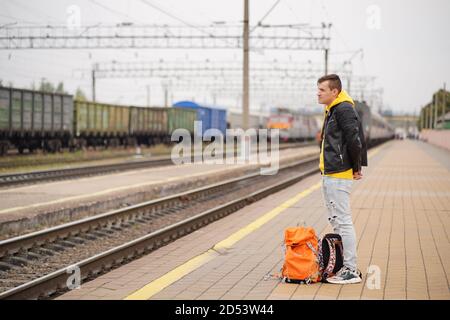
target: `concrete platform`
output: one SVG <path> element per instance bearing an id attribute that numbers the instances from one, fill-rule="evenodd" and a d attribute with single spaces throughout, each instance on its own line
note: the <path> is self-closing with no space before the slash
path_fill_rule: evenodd
<path id="1" fill-rule="evenodd" d="M 443 156 L 441 150 L 425 148 L 423 143 L 407 140 L 390 142 L 370 152 L 369 167 L 365 171 L 363 180 L 355 181 L 351 197 L 352 212 L 358 240 L 358 267 L 364 274 L 363 283 L 343 286 L 330 284 L 299 285 L 282 283 L 275 279 L 265 279 L 265 275 L 279 270 L 283 262 L 283 232 L 286 227 L 302 224 L 312 225 L 320 235 L 331 231 L 328 225 L 320 189 L 320 176 L 312 176 L 289 188 L 246 207 L 239 211 L 180 239 L 150 254 L 87 283 L 82 284 L 81 288 L 62 295 L 58 299 L 405 299 L 450 299 L 449 285 L 450 269 L 450 245 L 448 233 L 450 229 L 450 172 L 441 162 Z M 446 156 L 450 162 L 450 152 Z"/>

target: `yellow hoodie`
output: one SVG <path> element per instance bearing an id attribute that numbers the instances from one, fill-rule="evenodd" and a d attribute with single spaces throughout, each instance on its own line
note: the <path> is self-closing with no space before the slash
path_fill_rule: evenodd
<path id="1" fill-rule="evenodd" d="M 345 90 L 341 90 L 341 91 L 337 97 L 331 104 L 327 106 L 324 112 L 324 120 L 323 125 L 325 122 L 325 120 L 328 113 L 331 109 L 333 107 L 338 104 L 342 102 L 348 102 L 352 104 L 354 107 L 354 102 L 352 99 Z M 341 172 L 329 174 L 325 174 L 327 176 L 344 179 L 349 179 L 353 180 L 353 169 L 349 169 L 349 170 Z M 320 168 L 322 174 L 324 174 L 324 156 L 323 153 L 325 136 L 322 141 L 322 145 L 321 149 L 320 158 L 319 168 Z M 322 130 L 324 129 L 322 125 Z"/>

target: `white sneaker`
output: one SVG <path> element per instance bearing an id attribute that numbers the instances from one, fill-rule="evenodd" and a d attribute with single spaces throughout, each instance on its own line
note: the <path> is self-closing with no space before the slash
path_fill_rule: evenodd
<path id="1" fill-rule="evenodd" d="M 326 279 L 328 283 L 337 284 L 351 284 L 360 283 L 362 280 L 359 272 L 358 271 L 354 271 L 344 266 L 337 272 L 335 276 Z"/>

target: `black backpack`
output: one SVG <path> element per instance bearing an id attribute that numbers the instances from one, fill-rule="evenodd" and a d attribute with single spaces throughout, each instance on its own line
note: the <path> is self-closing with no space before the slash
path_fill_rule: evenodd
<path id="1" fill-rule="evenodd" d="M 328 278 L 334 276 L 343 266 L 343 248 L 341 236 L 338 234 L 331 233 L 325 235 L 319 242 L 319 257 L 321 276 L 321 281 L 326 283 Z"/>

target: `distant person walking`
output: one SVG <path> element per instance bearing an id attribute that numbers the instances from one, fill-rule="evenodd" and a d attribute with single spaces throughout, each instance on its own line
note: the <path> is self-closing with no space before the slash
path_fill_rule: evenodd
<path id="1" fill-rule="evenodd" d="M 354 107 L 354 101 L 343 89 L 339 75 L 332 74 L 321 77 L 318 81 L 318 101 L 326 107 L 321 135 L 320 169 L 322 174 L 322 190 L 328 214 L 328 219 L 335 232 L 341 236 L 343 245 L 344 257 L 343 267 L 334 276 L 327 279 L 328 283 L 341 284 L 360 283 L 362 280 L 357 268 L 356 236 L 351 215 L 350 202 L 350 193 L 353 182 L 362 178 L 361 166 L 367 166 L 367 151 L 361 122 Z"/>

